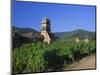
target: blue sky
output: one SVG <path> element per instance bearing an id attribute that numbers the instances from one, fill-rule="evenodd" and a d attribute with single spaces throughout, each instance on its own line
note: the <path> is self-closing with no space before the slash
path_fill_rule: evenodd
<path id="1" fill-rule="evenodd" d="M 95 19 L 96 7 L 94 6 L 79 5 L 63 4 L 56 4 L 44 3 L 28 2 L 24 2 L 14 1 L 12 5 L 12 25 L 14 26 L 21 27 L 25 27 L 32 28 L 39 31 L 41 30 L 41 22 L 43 17 L 45 16 L 50 19 L 51 23 L 51 31 L 54 32 L 58 32 L 71 31 L 77 29 L 82 29 L 90 31 L 95 31 L 95 21 L 96 23 Z"/>

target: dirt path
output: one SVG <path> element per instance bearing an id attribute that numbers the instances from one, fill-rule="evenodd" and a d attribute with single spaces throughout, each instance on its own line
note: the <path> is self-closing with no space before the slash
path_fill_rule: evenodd
<path id="1" fill-rule="evenodd" d="M 73 64 L 66 68 L 64 69 L 67 70 L 71 70 L 84 69 L 95 69 L 96 67 L 95 63 L 96 63 L 95 59 L 95 55 L 90 55 L 92 56 L 88 56 L 84 58 L 78 62 Z"/>

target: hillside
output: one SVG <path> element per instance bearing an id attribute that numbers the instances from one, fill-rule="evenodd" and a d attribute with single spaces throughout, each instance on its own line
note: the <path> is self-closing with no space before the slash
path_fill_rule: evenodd
<path id="1" fill-rule="evenodd" d="M 40 31 L 39 33 L 37 30 L 29 28 L 24 28 L 14 27 L 13 25 L 12 29 L 13 35 L 13 48 L 15 45 L 15 47 L 19 46 L 24 43 L 29 42 L 31 42 L 34 41 L 32 42 L 41 41 L 43 40 L 43 36 L 40 35 Z M 60 39 L 70 39 L 75 38 L 86 39 L 86 38 L 90 40 L 94 40 L 95 38 L 95 32 L 92 32 L 84 30 L 79 29 L 77 30 L 67 32 L 63 32 L 51 33 L 50 36 L 52 40 L 52 41 Z"/>
<path id="2" fill-rule="evenodd" d="M 53 35 L 60 38 L 60 39 L 64 39 L 75 38 L 77 37 L 81 39 L 85 39 L 86 38 L 91 39 L 95 39 L 95 32 L 88 31 L 80 29 L 76 29 L 78 30 L 64 32 L 60 32 L 52 33 L 52 35 Z M 14 27 L 13 25 L 12 30 L 14 32 L 16 32 L 20 34 L 20 33 L 25 34 L 29 33 L 27 34 L 32 33 L 31 37 L 35 36 L 35 35 L 40 33 L 34 29 L 28 28 L 22 28 Z M 26 34 L 26 36 L 27 36 L 27 35 Z M 28 34 L 28 36 L 29 36 L 29 35 Z"/>
<path id="3" fill-rule="evenodd" d="M 54 33 L 56 37 L 57 36 L 61 39 L 69 39 L 79 37 L 77 38 L 84 39 L 86 38 L 91 39 L 95 39 L 95 32 L 88 31 L 80 29 L 77 29 L 77 30 L 66 32 L 60 32 Z"/>
<path id="4" fill-rule="evenodd" d="M 34 42 L 35 41 L 35 37 L 41 34 L 37 31 L 33 29 L 29 28 L 21 28 L 13 26 L 12 27 L 12 36 L 13 48 L 18 47 L 20 47 L 22 44 L 30 42 Z"/>
<path id="5" fill-rule="evenodd" d="M 12 27 L 12 31 L 15 32 L 20 32 L 24 33 L 29 32 L 34 32 L 32 33 L 39 32 L 35 30 L 30 28 L 21 28 L 13 26 Z"/>

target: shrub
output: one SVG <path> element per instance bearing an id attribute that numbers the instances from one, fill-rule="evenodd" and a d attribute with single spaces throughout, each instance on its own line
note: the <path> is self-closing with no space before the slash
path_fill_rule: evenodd
<path id="1" fill-rule="evenodd" d="M 12 55 L 13 59 L 12 61 L 13 65 L 13 72 L 15 73 L 19 73 L 34 72 L 39 72 L 50 71 L 48 70 L 52 71 L 63 70 L 64 65 L 66 64 L 70 64 L 74 62 L 75 61 L 79 60 L 85 56 L 88 55 L 95 53 L 96 50 L 95 41 L 91 41 L 88 43 L 86 43 L 82 41 L 78 43 L 71 40 L 60 40 L 58 41 L 52 42 L 51 44 L 41 43 L 43 42 L 31 43 L 25 44 L 18 48 L 14 48 Z"/>

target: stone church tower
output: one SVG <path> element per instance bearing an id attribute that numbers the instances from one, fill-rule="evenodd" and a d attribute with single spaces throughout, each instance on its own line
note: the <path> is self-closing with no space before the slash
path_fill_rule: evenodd
<path id="1" fill-rule="evenodd" d="M 51 23 L 50 25 L 50 20 L 45 17 L 44 17 L 42 21 L 41 31 L 41 35 L 45 36 L 44 37 L 44 40 L 43 41 L 48 43 L 49 45 L 51 41 L 50 35 L 51 31 L 50 27 Z"/>

